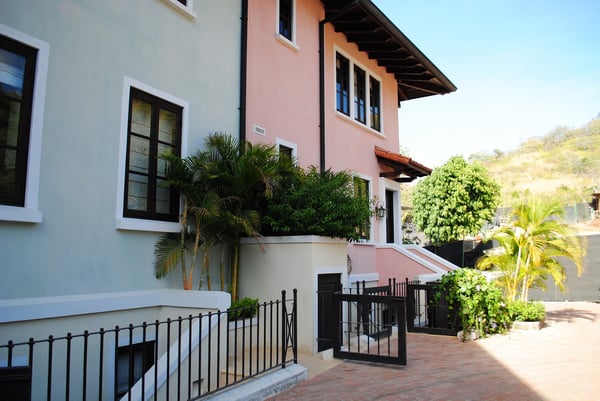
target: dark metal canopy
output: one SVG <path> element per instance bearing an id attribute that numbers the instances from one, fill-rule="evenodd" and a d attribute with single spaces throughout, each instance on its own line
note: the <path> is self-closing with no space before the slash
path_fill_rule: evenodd
<path id="1" fill-rule="evenodd" d="M 388 151 L 375 145 L 375 154 L 377 161 L 385 167 L 380 173 L 380 177 L 391 178 L 398 182 L 411 182 L 417 178 L 430 175 L 433 170 L 417 162 L 406 156 Z"/>
<path id="2" fill-rule="evenodd" d="M 367 53 L 371 59 L 377 60 L 379 66 L 385 67 L 388 73 L 394 74 L 398 85 L 398 97 L 399 101 L 414 99 L 434 95 L 451 93 L 457 88 L 370 0 L 321 0 L 324 5 L 326 19 L 333 25 L 336 32 L 344 33 L 348 41 L 357 44 L 359 50 Z"/>

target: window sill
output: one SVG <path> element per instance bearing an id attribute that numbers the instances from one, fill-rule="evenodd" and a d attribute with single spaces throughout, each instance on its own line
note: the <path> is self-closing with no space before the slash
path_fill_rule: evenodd
<path id="1" fill-rule="evenodd" d="M 276 35 L 276 39 L 282 44 L 294 51 L 299 51 L 300 49 L 296 44 L 296 43 L 291 41 L 284 36 L 280 34 L 277 33 Z"/>
<path id="2" fill-rule="evenodd" d="M 345 114 L 341 112 L 336 109 L 336 113 L 338 117 L 354 125 L 359 128 L 368 132 L 374 135 L 376 135 L 382 138 L 386 138 L 386 135 L 384 133 L 371 128 L 364 124 Z"/>
<path id="3" fill-rule="evenodd" d="M 31 209 L 19 207 L 7 206 L 0 206 L 0 221 L 7 221 L 29 223 L 42 223 L 42 214 L 39 210 L 35 209 Z"/>
<path id="4" fill-rule="evenodd" d="M 130 218 L 117 218 L 116 223 L 116 229 L 121 230 L 143 231 L 152 232 L 180 232 L 181 225 L 179 223 L 159 221 L 138 219 Z"/>
<path id="5" fill-rule="evenodd" d="M 195 20 L 197 18 L 197 14 L 192 10 L 192 4 L 186 6 L 176 0 L 163 0 L 163 2 L 167 4 L 191 20 Z"/>

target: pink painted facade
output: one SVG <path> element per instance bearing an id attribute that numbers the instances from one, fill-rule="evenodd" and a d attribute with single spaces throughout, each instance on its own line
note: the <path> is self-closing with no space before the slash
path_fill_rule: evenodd
<path id="1" fill-rule="evenodd" d="M 398 113 L 399 102 L 440 93 L 447 93 L 457 89 L 377 8 L 371 1 L 292 0 L 292 33 L 289 41 L 280 34 L 280 0 L 248 1 L 247 93 L 245 137 L 249 141 L 283 146 L 294 155 L 302 167 L 314 166 L 335 171 L 346 170 L 367 181 L 371 198 L 387 209 L 386 219 L 373 217 L 371 233 L 365 244 L 349 244 L 348 253 L 354 275 L 379 273 L 379 280 L 387 282 L 389 269 L 379 270 L 381 253 L 377 251 L 377 245 L 390 243 L 402 246 L 400 178 L 409 176 L 409 180 L 428 174 L 431 170 L 398 154 L 400 148 Z M 336 96 L 337 82 L 336 58 L 338 54 L 349 62 L 349 116 L 337 110 Z M 359 122 L 354 116 L 355 67 L 366 74 L 366 122 Z M 371 77 L 379 84 L 380 129 L 371 129 L 369 110 Z M 396 278 L 412 277 L 418 269 L 411 268 L 404 272 L 397 272 Z M 385 252 L 385 265 L 394 264 L 393 251 Z M 390 157 L 376 157 L 375 146 L 390 153 Z M 396 47 L 387 48 L 390 43 L 397 43 Z M 421 273 L 430 273 L 426 268 Z M 376 36 L 366 38 L 374 32 Z"/>
<path id="2" fill-rule="evenodd" d="M 294 149 L 300 166 L 319 165 L 319 86 L 318 21 L 323 17 L 323 9 L 320 0 L 305 0 L 297 2 L 295 18 L 296 23 L 295 42 L 289 41 L 278 34 L 277 0 L 249 1 L 248 18 L 248 54 L 246 139 L 252 142 L 275 144 L 283 142 Z"/>

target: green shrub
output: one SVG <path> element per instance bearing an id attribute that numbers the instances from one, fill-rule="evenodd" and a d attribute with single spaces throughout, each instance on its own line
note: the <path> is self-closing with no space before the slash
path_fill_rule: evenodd
<path id="1" fill-rule="evenodd" d="M 435 298 L 437 302 L 444 293 L 450 309 L 459 308 L 459 317 L 465 334 L 474 332 L 481 336 L 497 333 L 505 333 L 510 327 L 511 322 L 508 308 L 500 288 L 493 282 L 488 282 L 485 276 L 477 270 L 466 268 L 460 268 L 446 274 L 442 277 Z"/>
<path id="2" fill-rule="evenodd" d="M 364 233 L 369 231 L 369 219 L 372 213 L 368 199 L 354 195 L 353 178 L 348 172 L 334 172 L 327 170 L 321 173 L 316 168 L 312 167 L 305 171 L 299 168 L 297 174 L 289 178 L 285 184 L 280 186 L 268 202 L 261 229 L 261 235 L 319 235 L 355 241 L 363 238 Z"/>
<path id="3" fill-rule="evenodd" d="M 509 311 L 510 315 L 512 321 L 521 321 L 525 322 L 540 321 L 544 320 L 546 313 L 544 304 L 540 302 L 513 301 L 508 304 Z"/>
<path id="4" fill-rule="evenodd" d="M 228 321 L 231 321 L 245 319 L 254 317 L 258 311 L 259 301 L 257 298 L 252 298 L 246 297 L 232 303 L 229 309 Z"/>

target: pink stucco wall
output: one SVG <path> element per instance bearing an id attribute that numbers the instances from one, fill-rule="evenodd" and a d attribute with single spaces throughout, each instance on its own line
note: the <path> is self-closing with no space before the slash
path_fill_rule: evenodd
<path id="1" fill-rule="evenodd" d="M 384 285 L 388 284 L 388 279 L 393 278 L 400 280 L 407 278 L 410 280 L 414 279 L 416 275 L 430 274 L 434 273 L 408 257 L 401 254 L 390 248 L 379 248 L 377 251 L 377 262 L 379 277 L 379 281 L 380 285 Z"/>
<path id="2" fill-rule="evenodd" d="M 320 0 L 304 0 L 296 2 L 296 41 L 294 45 L 278 37 L 277 28 L 276 1 L 272 0 L 249 1 L 247 100 L 247 115 L 246 134 L 248 141 L 275 144 L 278 137 L 297 145 L 299 163 L 303 166 L 319 165 L 319 57 L 318 22 L 322 19 L 323 9 Z M 265 136 L 254 134 L 253 129 L 255 124 L 267 130 Z"/>
<path id="3" fill-rule="evenodd" d="M 277 30 L 276 0 L 249 1 L 247 100 L 246 138 L 253 142 L 276 144 L 278 138 L 297 145 L 297 160 L 302 167 L 320 164 L 319 78 L 319 22 L 324 16 L 322 3 L 318 0 L 308 0 L 296 1 L 296 36 L 293 44 L 278 37 Z M 325 25 L 325 136 L 325 167 L 337 171 L 345 170 L 368 178 L 371 182 L 371 197 L 380 196 L 379 179 L 380 168 L 374 155 L 374 147 L 379 146 L 393 152 L 399 152 L 397 83 L 394 76 L 377 65 L 377 61 L 369 59 L 367 54 L 359 51 L 355 44 L 347 42 L 345 35 L 336 33 L 332 25 Z M 381 82 L 381 132 L 377 132 L 350 119 L 336 110 L 335 95 L 335 58 L 337 50 Z M 373 273 L 377 271 L 378 260 L 373 246 L 350 244 L 348 250 L 352 259 L 355 273 Z M 380 226 L 385 220 L 373 219 L 372 244 L 386 240 L 380 236 Z M 265 135 L 258 135 L 253 132 L 254 124 L 266 129 Z"/>
<path id="4" fill-rule="evenodd" d="M 325 104 L 326 124 L 326 165 L 336 170 L 347 170 L 373 177 L 374 193 L 377 193 L 376 180 L 379 175 L 380 169 L 374 155 L 374 146 L 379 146 L 394 152 L 399 152 L 397 98 L 397 82 L 392 74 L 387 73 L 385 69 L 378 66 L 376 60 L 370 60 L 366 53 L 359 52 L 357 46 L 346 41 L 344 34 L 336 33 L 331 25 L 326 25 L 325 64 L 326 88 Z M 355 122 L 336 110 L 335 95 L 335 57 L 337 49 L 375 76 L 381 80 L 382 90 L 382 119 L 383 127 L 380 133 Z"/>

